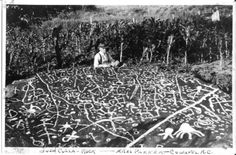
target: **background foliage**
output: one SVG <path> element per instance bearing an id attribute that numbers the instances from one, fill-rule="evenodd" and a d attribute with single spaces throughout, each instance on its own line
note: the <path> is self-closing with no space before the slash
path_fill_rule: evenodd
<path id="1" fill-rule="evenodd" d="M 181 12 L 180 6 L 172 7 L 161 7 L 155 11 L 153 7 L 136 8 L 129 8 L 131 14 L 126 18 L 120 19 L 124 13 L 104 7 L 102 9 L 95 6 L 28 6 L 12 5 L 7 7 L 7 28 L 6 51 L 6 74 L 7 84 L 17 79 L 29 77 L 38 72 L 58 68 L 57 63 L 53 33 L 54 27 L 62 26 L 58 39 L 58 43 L 61 50 L 62 68 L 74 66 L 92 66 L 93 58 L 97 51 L 98 42 L 102 40 L 109 45 L 109 49 L 115 59 L 120 60 L 121 45 L 122 43 L 122 60 L 130 65 L 135 65 L 139 64 L 142 57 L 144 47 L 149 47 L 153 44 L 156 45 L 151 63 L 166 63 L 167 56 L 168 38 L 171 34 L 175 37 L 170 49 L 170 64 L 179 64 L 184 63 L 185 52 L 187 52 L 187 59 L 189 64 L 197 63 L 210 62 L 221 59 L 219 58 L 222 51 L 224 58 L 231 58 L 232 44 L 232 13 L 232 7 L 225 7 L 219 6 L 221 13 L 221 20 L 218 22 L 213 22 L 207 18 L 207 13 L 214 8 L 213 6 L 199 7 L 193 6 L 183 7 Z M 169 16 L 174 18 L 164 18 L 151 17 L 152 13 L 165 15 L 163 8 L 165 8 Z M 100 14 L 102 18 L 97 18 L 94 14 Z M 142 14 L 141 18 L 136 18 L 136 14 Z M 203 13 L 198 14 L 199 10 Z M 113 15 L 112 20 L 109 18 Z"/>

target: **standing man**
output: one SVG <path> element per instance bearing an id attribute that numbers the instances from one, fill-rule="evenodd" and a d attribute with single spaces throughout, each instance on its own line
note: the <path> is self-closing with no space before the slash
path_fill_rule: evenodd
<path id="1" fill-rule="evenodd" d="M 111 56 L 108 52 L 107 54 L 106 48 L 108 48 L 102 43 L 100 43 L 98 47 L 99 48 L 99 52 L 95 55 L 94 60 L 94 68 L 105 67 L 117 67 L 119 65 L 119 61 L 115 61 Z"/>

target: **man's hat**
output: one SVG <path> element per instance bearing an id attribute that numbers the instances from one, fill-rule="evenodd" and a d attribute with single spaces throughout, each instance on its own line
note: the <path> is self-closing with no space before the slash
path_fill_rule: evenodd
<path id="1" fill-rule="evenodd" d="M 100 43 L 98 47 L 104 48 L 108 48 L 107 47 L 105 44 L 101 43 Z"/>

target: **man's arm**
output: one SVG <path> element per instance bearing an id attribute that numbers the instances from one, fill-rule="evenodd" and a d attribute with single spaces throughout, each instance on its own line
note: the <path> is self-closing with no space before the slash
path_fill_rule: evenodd
<path id="1" fill-rule="evenodd" d="M 110 61 L 110 65 L 114 67 L 118 66 L 118 64 L 121 63 L 117 60 L 115 60 L 110 56 L 112 55 L 108 54 L 108 57 Z"/>
<path id="2" fill-rule="evenodd" d="M 107 54 L 108 58 L 110 62 L 110 63 L 115 62 L 115 61 L 108 52 Z"/>

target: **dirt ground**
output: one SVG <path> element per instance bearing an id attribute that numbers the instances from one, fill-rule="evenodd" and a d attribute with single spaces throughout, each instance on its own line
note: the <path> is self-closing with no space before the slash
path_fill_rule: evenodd
<path id="1" fill-rule="evenodd" d="M 216 61 L 211 63 L 206 63 L 192 66 L 192 71 L 195 77 L 196 77 L 206 82 L 216 85 L 222 90 L 227 93 L 230 94 L 232 93 L 232 60 L 228 60 L 225 60 L 222 67 L 220 67 L 220 61 Z"/>

